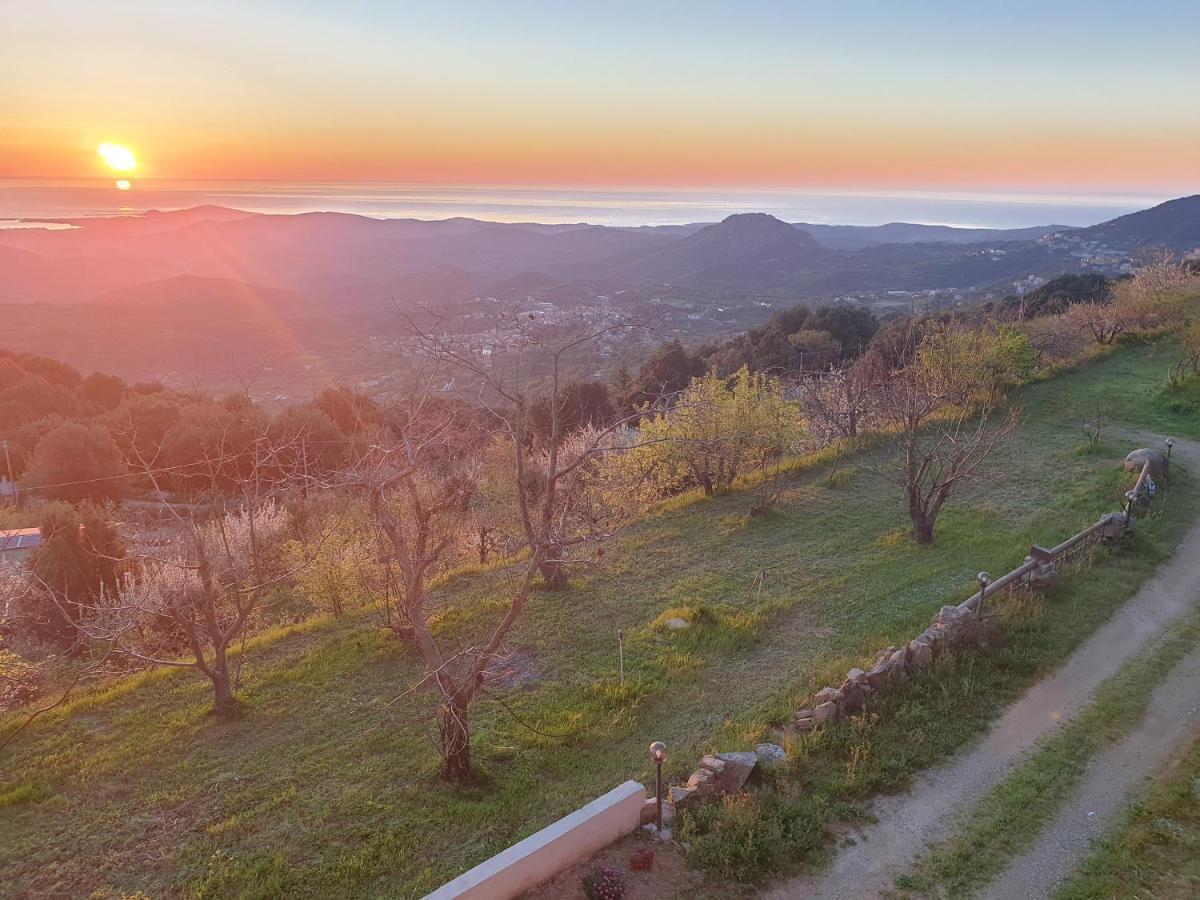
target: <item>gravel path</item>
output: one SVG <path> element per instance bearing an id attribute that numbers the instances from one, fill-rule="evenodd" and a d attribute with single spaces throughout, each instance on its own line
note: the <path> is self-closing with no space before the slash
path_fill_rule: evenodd
<path id="1" fill-rule="evenodd" d="M 880 798 L 872 809 L 877 821 L 854 835 L 856 842 L 842 849 L 823 873 L 791 879 L 762 893 L 767 898 L 864 898 L 884 896 L 893 889 L 894 878 L 905 871 L 929 844 L 944 840 L 954 832 L 956 823 L 988 791 L 1003 780 L 1041 738 L 1086 706 L 1095 688 L 1200 600 L 1200 525 L 1199 521 L 1186 532 L 1173 558 L 1071 656 L 1059 670 L 1033 687 L 1022 699 L 1013 704 L 976 747 L 916 778 L 908 794 Z M 1195 472 L 1200 466 L 1200 444 L 1178 440 L 1173 453 L 1186 458 Z M 1174 742 L 1165 738 L 1162 743 L 1168 753 Z M 1161 439 L 1153 439 L 1153 446 L 1161 446 Z"/>
<path id="2" fill-rule="evenodd" d="M 1145 783 L 1160 773 L 1174 752 L 1200 734 L 1200 647 L 1180 662 L 1153 694 L 1144 719 L 1137 729 L 1091 760 L 1079 790 L 1040 837 L 1036 846 L 1028 853 L 1012 861 L 1008 869 L 981 895 L 992 900 L 1045 897 L 1083 861 L 1092 840 L 1102 837 Z"/>

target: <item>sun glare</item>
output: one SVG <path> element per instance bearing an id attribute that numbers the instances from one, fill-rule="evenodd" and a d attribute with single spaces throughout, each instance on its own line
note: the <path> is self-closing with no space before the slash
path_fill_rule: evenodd
<path id="1" fill-rule="evenodd" d="M 131 183 L 127 180 L 122 179 L 116 181 L 115 185 L 117 189 L 123 191 L 127 191 L 131 189 Z"/>
<path id="2" fill-rule="evenodd" d="M 136 160 L 132 151 L 122 145 L 104 142 L 97 147 L 97 152 L 111 169 L 119 171 L 130 171 L 136 167 Z"/>

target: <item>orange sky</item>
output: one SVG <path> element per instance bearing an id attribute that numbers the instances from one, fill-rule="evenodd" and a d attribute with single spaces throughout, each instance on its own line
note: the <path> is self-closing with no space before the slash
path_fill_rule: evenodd
<path id="1" fill-rule="evenodd" d="M 49 0 L 19 8 L 4 40 L 6 77 L 0 98 L 0 176 L 28 178 L 105 175 L 94 149 L 102 140 L 126 144 L 139 154 L 138 178 L 379 180 L 604 185 L 635 184 L 1186 190 L 1200 180 L 1200 116 L 1190 90 L 1200 79 L 1195 45 L 1200 16 L 1191 5 L 1165 4 L 1185 27 L 1164 31 L 1153 17 L 1113 28 L 1103 4 L 1064 3 L 1049 14 L 1034 3 L 981 3 L 968 14 L 952 3 L 847 3 L 844 9 L 819 14 L 799 3 L 663 4 L 652 12 L 619 2 L 587 14 L 529 0 L 506 8 L 465 0 L 452 10 L 412 12 L 403 4 L 256 3 Z"/>

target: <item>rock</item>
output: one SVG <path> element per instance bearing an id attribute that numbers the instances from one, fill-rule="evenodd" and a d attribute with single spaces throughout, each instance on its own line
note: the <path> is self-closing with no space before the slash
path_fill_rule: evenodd
<path id="1" fill-rule="evenodd" d="M 906 670 L 906 651 L 902 649 L 898 649 L 892 653 L 888 662 L 888 666 L 890 671 L 893 676 L 903 675 Z"/>
<path id="2" fill-rule="evenodd" d="M 702 797 L 714 796 L 722 791 L 718 777 L 711 770 L 704 768 L 700 768 L 693 772 L 686 784 L 687 788 L 694 791 Z"/>
<path id="3" fill-rule="evenodd" d="M 654 825 L 657 821 L 657 800 L 654 798 L 647 798 L 641 810 L 640 821 L 641 825 Z M 668 800 L 664 798 L 662 813 L 664 827 L 673 820 L 675 809 Z"/>
<path id="4" fill-rule="evenodd" d="M 1150 476 L 1157 480 L 1165 478 L 1168 473 L 1168 463 L 1166 457 L 1161 451 L 1151 448 L 1142 448 L 1131 452 L 1125 459 L 1124 467 L 1126 471 L 1140 471 L 1148 461 L 1150 465 Z"/>
<path id="5" fill-rule="evenodd" d="M 657 802 L 656 798 L 649 798 L 645 800 L 640 812 L 640 824 L 645 825 L 657 822 Z M 664 810 L 668 805 L 664 803 Z"/>
<path id="6" fill-rule="evenodd" d="M 956 626 L 961 618 L 962 614 L 957 606 L 946 605 L 941 608 L 933 620 L 934 627 L 948 628 L 952 628 Z"/>
<path id="7" fill-rule="evenodd" d="M 839 718 L 839 708 L 837 702 L 829 701 L 816 706 L 813 712 L 813 720 L 818 723 L 825 724 L 836 722 Z"/>
<path id="8" fill-rule="evenodd" d="M 866 673 L 866 681 L 872 690 L 877 692 L 881 690 L 886 686 L 891 674 L 891 670 L 888 662 L 880 662 Z"/>
<path id="9" fill-rule="evenodd" d="M 724 793 L 735 794 L 740 792 L 749 778 L 758 763 L 758 757 L 755 753 L 743 751 L 736 751 L 717 754 L 718 758 L 727 763 L 720 779 L 720 786 Z"/>
<path id="10" fill-rule="evenodd" d="M 930 644 L 915 640 L 909 644 L 908 652 L 907 665 L 910 670 L 914 670 L 922 668 L 928 665 L 932 662 L 932 650 Z"/>
<path id="11" fill-rule="evenodd" d="M 812 709 L 805 707 L 807 708 L 802 708 L 796 711 L 793 718 L 798 720 L 807 718 L 811 719 L 813 715 Z"/>
<path id="12" fill-rule="evenodd" d="M 847 682 L 847 686 L 842 691 L 841 708 L 843 715 L 851 715 L 860 712 L 865 704 L 866 692 L 862 686 L 854 682 Z"/>
<path id="13" fill-rule="evenodd" d="M 685 619 L 678 617 L 673 617 L 666 620 L 664 624 L 670 630 L 683 630 L 690 627 L 690 623 Z"/>
<path id="14" fill-rule="evenodd" d="M 808 732 L 814 730 L 817 723 L 815 719 L 811 717 L 801 718 L 793 720 L 793 730 L 800 732 Z"/>
<path id="15" fill-rule="evenodd" d="M 755 750 L 759 763 L 765 765 L 771 765 L 786 762 L 787 758 L 787 752 L 782 746 L 773 743 L 765 742 L 756 745 Z"/>
<path id="16" fill-rule="evenodd" d="M 865 672 L 860 668 L 855 667 L 849 670 L 847 674 L 847 681 L 852 682 L 857 682 L 863 680 L 865 677 Z"/>
<path id="17" fill-rule="evenodd" d="M 839 702 L 841 698 L 841 691 L 832 687 L 825 687 L 818 691 L 812 696 L 814 708 L 828 702 Z"/>
<path id="18" fill-rule="evenodd" d="M 675 786 L 671 786 L 668 792 L 668 798 L 671 804 L 676 810 L 685 809 L 697 802 L 700 799 L 695 791 L 687 787 Z"/>
<path id="19" fill-rule="evenodd" d="M 725 761 L 713 755 L 706 755 L 701 759 L 700 764 L 701 767 L 710 771 L 716 775 L 720 775 L 726 767 Z"/>

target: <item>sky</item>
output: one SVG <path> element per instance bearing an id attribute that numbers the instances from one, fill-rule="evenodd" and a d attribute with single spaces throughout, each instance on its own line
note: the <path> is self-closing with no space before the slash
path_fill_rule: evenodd
<path id="1" fill-rule="evenodd" d="M 307 0 L 0 0 L 0 178 L 79 178 L 109 175 L 95 149 L 103 141 L 130 147 L 138 156 L 136 178 L 367 180 L 444 183 L 1095 191 L 1193 193 L 1200 189 L 1200 3 L 1018 0 L 831 2 L 540 2 L 536 0 L 425 2 L 311 2 Z"/>

